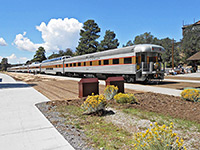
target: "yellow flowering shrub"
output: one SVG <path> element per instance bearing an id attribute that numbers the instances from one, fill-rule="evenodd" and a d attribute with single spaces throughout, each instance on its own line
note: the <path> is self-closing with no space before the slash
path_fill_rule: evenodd
<path id="1" fill-rule="evenodd" d="M 92 96 L 88 96 L 87 98 L 81 106 L 83 110 L 84 109 L 86 113 L 91 113 L 96 112 L 100 110 L 104 110 L 107 104 L 107 102 L 104 96 L 102 95 L 93 95 L 92 93 Z"/>
<path id="2" fill-rule="evenodd" d="M 134 95 L 135 94 L 127 93 L 129 94 L 119 93 L 118 94 L 114 96 L 114 100 L 115 99 L 117 103 L 134 103 L 138 102 L 138 101 Z"/>
<path id="3" fill-rule="evenodd" d="M 190 89 L 189 87 L 188 89 L 184 89 L 181 93 L 181 97 L 185 100 L 193 101 L 196 102 L 200 100 L 200 90 L 198 89 L 192 88 Z"/>
<path id="4" fill-rule="evenodd" d="M 183 147 L 184 140 L 183 139 L 178 137 L 177 134 L 178 133 L 173 133 L 173 123 L 170 124 L 170 126 L 166 126 L 165 124 L 162 126 L 158 126 L 157 122 L 153 125 L 154 124 L 150 124 L 151 128 L 148 129 L 144 132 L 140 132 L 135 134 L 134 137 L 134 149 L 139 150 L 180 150 L 184 149 L 186 150 L 186 148 L 185 146 Z"/>
<path id="5" fill-rule="evenodd" d="M 111 100 L 117 93 L 118 91 L 118 87 L 113 85 L 107 85 L 105 89 L 104 90 L 104 95 L 107 100 Z"/>

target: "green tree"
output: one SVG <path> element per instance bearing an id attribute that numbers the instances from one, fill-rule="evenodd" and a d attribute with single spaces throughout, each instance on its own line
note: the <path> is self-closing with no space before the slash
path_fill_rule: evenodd
<path id="1" fill-rule="evenodd" d="M 28 65 L 32 64 L 32 60 L 27 60 L 25 64 Z"/>
<path id="2" fill-rule="evenodd" d="M 102 51 L 106 50 L 113 49 L 117 48 L 119 45 L 118 39 L 114 38 L 116 37 L 116 35 L 113 31 L 107 30 L 106 30 L 104 38 L 101 42 L 98 47 L 98 51 Z"/>
<path id="3" fill-rule="evenodd" d="M 135 37 L 134 42 L 132 42 L 136 45 L 137 44 L 159 44 L 159 40 L 152 35 L 151 32 L 145 32 L 145 33 Z"/>
<path id="4" fill-rule="evenodd" d="M 135 45 L 140 44 L 155 44 L 160 45 L 160 40 L 152 35 L 151 32 L 144 32 L 146 33 L 136 36 L 135 39 L 134 38 L 133 43 L 130 39 L 126 44 L 127 45 L 123 45 L 123 47 Z"/>
<path id="5" fill-rule="evenodd" d="M 92 53 L 97 51 L 97 48 L 99 44 L 98 41 L 95 41 L 101 36 L 97 34 L 100 32 L 100 29 L 97 24 L 94 20 L 87 20 L 84 24 L 83 29 L 80 30 L 80 36 L 81 36 L 79 40 L 79 44 L 77 48 L 76 49 L 76 53 L 79 55 L 85 54 Z"/>
<path id="6" fill-rule="evenodd" d="M 59 50 L 58 52 L 59 56 L 64 56 L 65 54 L 66 53 L 62 50 Z"/>
<path id="7" fill-rule="evenodd" d="M 32 58 L 32 62 L 43 62 L 41 61 L 46 60 L 45 51 L 46 50 L 42 47 L 39 47 L 37 51 L 36 50 L 36 55 L 35 53 L 33 60 Z"/>
<path id="8" fill-rule="evenodd" d="M 68 47 L 65 51 L 61 50 L 58 51 L 58 53 L 53 52 L 53 54 L 52 54 L 47 58 L 50 59 L 55 58 L 67 55 L 71 56 L 75 56 L 74 55 L 73 51 L 69 48 Z"/>
<path id="9" fill-rule="evenodd" d="M 2 58 L 1 63 L 1 69 L 2 71 L 6 71 L 8 66 L 8 59 L 6 58 Z"/>
<path id="10" fill-rule="evenodd" d="M 188 63 L 187 60 L 189 57 L 196 53 L 200 51 L 200 29 L 198 28 L 195 29 L 193 26 L 191 26 L 186 29 L 188 30 L 184 32 L 182 42 L 182 52 L 184 53 L 183 60 L 186 63 Z"/>
<path id="11" fill-rule="evenodd" d="M 53 52 L 53 54 L 52 54 L 47 58 L 49 59 L 56 58 L 60 56 L 59 54 Z"/>
<path id="12" fill-rule="evenodd" d="M 68 47 L 64 53 L 65 55 L 74 56 L 74 55 L 73 51 L 69 48 Z"/>
<path id="13" fill-rule="evenodd" d="M 125 44 L 127 45 L 123 45 L 123 47 L 132 46 L 135 44 L 130 40 Z"/>
<path id="14" fill-rule="evenodd" d="M 170 66 L 172 65 L 172 43 L 173 43 L 172 39 L 171 39 L 167 37 L 168 38 L 161 39 L 160 41 L 160 45 L 165 48 L 165 51 L 162 56 L 164 62 L 167 62 L 167 65 Z M 174 41 L 174 65 L 177 66 L 178 66 L 178 63 L 179 65 L 181 59 L 180 54 L 180 49 L 181 43 L 179 42 Z"/>

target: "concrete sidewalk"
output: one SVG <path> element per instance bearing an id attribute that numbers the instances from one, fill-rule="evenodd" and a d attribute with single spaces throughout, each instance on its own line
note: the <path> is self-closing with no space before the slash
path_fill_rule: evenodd
<path id="1" fill-rule="evenodd" d="M 134 84 L 130 84 L 126 83 L 125 86 L 125 88 L 134 90 L 139 91 L 143 91 L 157 93 L 163 94 L 176 96 L 180 96 L 182 91 L 183 90 L 178 90 L 169 88 L 165 88 L 152 86 L 144 85 Z"/>
<path id="2" fill-rule="evenodd" d="M 181 82 L 194 83 L 199 83 L 200 85 L 200 81 L 198 80 L 187 80 L 173 79 L 164 79 L 164 81 L 168 81 L 177 82 Z"/>
<path id="3" fill-rule="evenodd" d="M 174 76 L 183 77 L 187 77 L 185 78 L 190 77 L 195 77 L 193 78 L 198 77 L 200 77 L 200 72 L 198 72 L 194 73 L 182 74 L 180 74 Z"/>
<path id="4" fill-rule="evenodd" d="M 50 150 L 73 150 L 73 148 L 64 138 L 53 126 L 43 115 L 37 108 L 35 104 L 40 102 L 49 101 L 47 98 L 25 83 L 23 82 L 17 82 L 10 77 L 4 74 L 0 73 L 0 78 L 4 79 L 0 84 L 0 141 L 0 145 L 1 149 L 6 150 L 42 150 L 46 149 Z"/>

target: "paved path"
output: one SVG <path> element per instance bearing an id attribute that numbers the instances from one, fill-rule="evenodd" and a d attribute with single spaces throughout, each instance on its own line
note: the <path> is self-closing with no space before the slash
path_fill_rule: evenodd
<path id="1" fill-rule="evenodd" d="M 183 90 L 178 90 L 169 88 L 165 88 L 152 86 L 143 85 L 135 84 L 130 84 L 126 83 L 125 86 L 125 88 L 134 90 L 143 91 L 157 93 L 163 94 L 176 96 L 180 96 L 182 91 Z"/>
<path id="2" fill-rule="evenodd" d="M 200 80 L 187 80 L 173 79 L 164 79 L 164 81 L 168 81 L 177 82 L 181 82 L 194 83 L 199 83 L 200 85 Z"/>
<path id="3" fill-rule="evenodd" d="M 17 82 L 9 76 L 0 73 L 0 78 L 3 78 L 3 80 L 0 84 L 0 146 L 2 150 L 73 150 L 73 148 L 64 138 L 53 126 L 43 115 L 37 108 L 34 104 L 41 102 L 48 101 L 48 99 L 44 96 L 31 87 L 29 87 L 26 83 L 22 82 Z"/>
<path id="4" fill-rule="evenodd" d="M 182 77 L 200 77 L 200 72 L 195 72 L 197 73 L 193 73 L 183 74 L 179 74 L 175 76 Z"/>

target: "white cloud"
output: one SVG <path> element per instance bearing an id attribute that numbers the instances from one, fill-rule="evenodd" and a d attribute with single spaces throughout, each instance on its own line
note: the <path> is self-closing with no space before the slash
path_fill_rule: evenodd
<path id="1" fill-rule="evenodd" d="M 16 37 L 14 41 L 14 43 L 17 47 L 18 48 L 22 50 L 32 51 L 36 51 L 40 45 L 44 47 L 46 51 L 53 51 L 63 49 L 70 48 L 74 49 L 77 46 L 79 38 L 79 33 L 81 28 L 84 25 L 77 20 L 73 18 L 69 19 L 67 18 L 63 19 L 51 19 L 47 24 L 43 22 L 38 26 L 36 26 L 36 29 L 41 32 L 42 36 L 42 38 L 44 42 L 40 44 L 39 43 L 37 44 L 33 43 L 29 38 L 25 37 L 26 33 L 25 31 L 24 34 L 20 34 L 16 35 Z"/>
<path id="2" fill-rule="evenodd" d="M 11 54 L 13 55 L 6 57 L 10 60 L 12 60 L 17 58 L 15 54 Z"/>
<path id="3" fill-rule="evenodd" d="M 7 44 L 5 40 L 1 37 L 0 40 L 0 46 L 7 46 Z"/>
<path id="4" fill-rule="evenodd" d="M 8 59 L 8 63 L 12 63 L 10 64 L 17 63 L 24 63 L 29 59 L 25 57 L 19 57 L 19 58 L 14 54 L 9 55 L 11 56 L 4 57 Z M 0 60 L 1 62 L 2 58 L 5 58 L 1 56 L 0 55 Z"/>
<path id="5" fill-rule="evenodd" d="M 30 41 L 30 38 L 29 40 L 26 36 L 25 38 L 26 32 L 22 33 L 24 34 L 20 34 L 16 35 L 16 37 L 14 41 L 14 43 L 17 47 L 18 48 L 22 50 L 31 51 L 36 51 L 37 49 L 40 45 L 36 44 L 34 44 L 34 43 Z"/>

